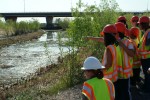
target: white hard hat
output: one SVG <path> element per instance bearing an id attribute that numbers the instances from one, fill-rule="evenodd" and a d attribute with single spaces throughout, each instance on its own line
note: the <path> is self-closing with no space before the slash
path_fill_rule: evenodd
<path id="1" fill-rule="evenodd" d="M 86 58 L 84 62 L 83 67 L 80 69 L 85 70 L 91 70 L 92 69 L 93 70 L 106 68 L 103 66 L 102 65 L 99 60 L 95 57 L 91 57 L 93 56 Z"/>

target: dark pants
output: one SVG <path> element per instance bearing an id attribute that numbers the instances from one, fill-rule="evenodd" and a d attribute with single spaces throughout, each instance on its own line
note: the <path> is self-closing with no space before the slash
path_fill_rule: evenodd
<path id="1" fill-rule="evenodd" d="M 115 93 L 115 100 L 131 100 L 130 86 L 130 79 L 118 79 L 115 83 L 114 81 Z"/>
<path id="2" fill-rule="evenodd" d="M 140 82 L 140 73 L 141 69 L 140 68 L 136 68 L 134 69 L 133 70 L 133 75 L 130 79 L 131 83 L 131 85 L 135 86 L 136 84 L 136 83 Z"/>
<path id="3" fill-rule="evenodd" d="M 143 90 L 146 92 L 150 92 L 150 74 L 147 73 L 148 68 L 150 68 L 150 58 L 146 59 L 141 59 L 142 69 L 143 69 L 144 77 L 145 77 Z"/>

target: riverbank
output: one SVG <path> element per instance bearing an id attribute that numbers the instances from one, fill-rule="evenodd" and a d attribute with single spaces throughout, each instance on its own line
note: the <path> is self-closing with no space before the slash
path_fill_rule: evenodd
<path id="1" fill-rule="evenodd" d="M 21 43 L 27 41 L 29 41 L 33 39 L 37 39 L 44 34 L 44 31 L 43 30 L 39 30 L 39 31 L 31 33 L 25 34 L 14 36 L 7 37 L 0 39 L 0 48 L 5 47 L 3 46 L 8 46 L 12 44 Z"/>
<path id="2" fill-rule="evenodd" d="M 67 55 L 63 58 L 58 57 L 58 64 L 54 64 L 46 66 L 47 67 L 41 68 L 33 75 L 35 76 L 30 76 L 27 78 L 17 82 L 16 84 L 12 84 L 12 85 L 8 87 L 4 87 L 1 89 L 0 90 L 0 98 L 2 98 L 2 100 L 41 100 L 58 100 L 56 99 L 51 99 L 54 98 L 61 91 L 73 86 L 73 85 L 69 84 L 72 83 L 69 81 L 74 80 L 78 80 L 77 78 L 82 78 L 82 74 L 80 73 L 76 73 L 76 70 L 73 70 L 70 64 L 71 62 L 72 64 L 71 58 L 76 56 L 70 55 Z M 90 54 L 82 56 L 82 55 L 85 50 L 84 49 L 78 53 L 78 57 L 82 57 L 83 58 L 78 61 L 79 63 L 75 66 L 78 70 L 79 69 L 81 68 L 83 59 L 84 59 Z M 81 89 L 82 88 L 80 88 L 75 89 L 75 90 L 77 94 L 76 94 L 75 98 L 78 96 L 80 97 Z M 71 74 L 76 74 L 76 75 L 76 79 L 75 79 L 69 75 Z M 70 72 L 71 70 L 75 72 L 74 73 Z M 76 87 L 81 87 L 81 85 L 80 85 Z M 73 100 L 77 100 L 78 99 L 73 99 Z M 73 83 L 76 85 L 78 85 L 77 84 Z M 73 75 L 71 76 L 75 76 L 75 75 Z M 69 95 L 74 95 L 72 94 L 71 94 Z M 63 99 L 61 100 L 66 100 L 64 99 Z M 79 84 L 81 83 L 77 83 Z"/>
<path id="3" fill-rule="evenodd" d="M 65 99 L 68 100 L 78 100 L 75 98 L 81 98 L 81 85 L 78 85 L 70 89 L 71 91 L 64 93 L 63 93 L 60 95 L 59 95 L 60 91 L 67 89 L 70 87 L 72 87 L 72 85 L 70 85 L 70 80 L 68 76 L 69 74 L 70 76 L 70 67 L 67 67 L 66 65 L 66 61 L 69 61 L 72 56 L 73 55 L 68 55 L 62 59 L 60 58 L 58 58 L 58 64 L 54 64 L 44 67 L 46 68 L 41 68 L 36 72 L 35 76 L 32 77 L 28 79 L 24 80 L 12 85 L 7 88 L 0 89 L 0 98 L 3 100 L 65 100 L 63 96 L 66 95 L 67 98 L 68 93 L 70 93 L 69 97 L 72 98 L 72 97 L 75 99 Z M 82 66 L 82 61 L 81 59 L 81 63 L 76 66 L 77 67 Z M 77 76 L 79 76 L 81 77 L 80 73 L 79 72 Z M 85 59 L 86 56 L 82 58 Z M 74 88 L 79 87 L 76 89 Z M 63 98 L 59 97 L 62 96 Z M 55 99 L 58 98 L 60 99 Z M 73 88 L 73 92 L 72 90 Z M 58 94 L 59 96 L 57 96 Z M 80 54 L 79 55 L 80 57 Z M 62 95 L 63 94 L 65 95 Z"/>

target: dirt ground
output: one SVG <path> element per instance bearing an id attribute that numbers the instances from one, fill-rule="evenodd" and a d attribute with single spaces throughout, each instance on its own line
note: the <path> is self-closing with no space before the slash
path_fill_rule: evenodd
<path id="1" fill-rule="evenodd" d="M 52 97 L 49 98 L 49 100 L 81 100 L 82 97 L 81 96 L 82 85 L 80 84 L 81 85 L 77 85 L 73 87 L 63 91 L 61 91 L 57 94 L 52 96 Z M 137 88 L 135 87 L 131 87 L 131 90 L 132 100 L 150 100 L 150 94 L 140 94 Z"/>

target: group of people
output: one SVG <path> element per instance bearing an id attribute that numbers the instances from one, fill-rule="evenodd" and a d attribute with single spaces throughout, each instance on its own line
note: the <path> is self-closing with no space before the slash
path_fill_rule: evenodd
<path id="1" fill-rule="evenodd" d="M 82 95 L 83 93 L 83 100 L 132 100 L 132 97 L 130 92 L 130 88 L 131 86 L 135 86 L 139 89 L 140 93 L 150 93 L 150 69 L 149 71 L 150 65 L 150 18 L 147 16 L 143 16 L 139 18 L 138 16 L 133 16 L 130 21 L 131 21 L 132 26 L 129 30 L 128 28 L 126 17 L 122 16 L 119 16 L 117 22 L 114 24 L 109 24 L 104 27 L 102 32 L 100 32 L 101 37 L 87 37 L 88 40 L 93 40 L 104 43 L 106 49 L 105 50 L 103 57 L 102 64 L 100 62 L 97 58 L 92 56 L 85 59 L 83 66 L 81 69 L 83 70 L 87 80 L 83 84 Z M 142 70 L 144 77 L 144 84 L 141 86 L 137 85 L 141 82 L 140 74 Z"/>

